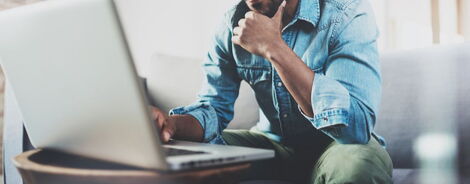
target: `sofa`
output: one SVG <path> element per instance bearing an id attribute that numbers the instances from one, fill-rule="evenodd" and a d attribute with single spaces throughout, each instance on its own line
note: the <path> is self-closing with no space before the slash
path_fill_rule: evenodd
<path id="1" fill-rule="evenodd" d="M 394 164 L 393 181 L 397 184 L 415 183 L 418 177 L 419 169 L 414 154 L 413 147 L 416 139 L 424 133 L 429 132 L 429 124 L 441 126 L 446 130 L 455 130 L 458 143 L 458 157 L 457 161 L 458 175 L 461 183 L 470 183 L 470 134 L 466 133 L 470 130 L 470 97 L 467 97 L 470 92 L 470 63 L 470 43 L 452 45 L 434 46 L 429 48 L 383 53 L 381 58 L 383 79 L 383 89 L 382 102 L 375 129 L 387 142 L 387 150 L 390 154 Z M 177 57 L 157 53 L 152 56 L 150 65 L 142 69 L 146 74 L 148 92 L 151 103 L 165 110 L 178 106 L 189 104 L 194 101 L 200 87 L 203 76 L 200 65 L 201 60 Z M 24 151 L 32 148 L 22 124 L 21 116 L 16 106 L 14 96 L 7 84 L 5 98 L 4 155 L 4 175 L 6 184 L 14 184 L 21 183 L 21 179 L 11 162 L 12 157 Z M 259 109 L 249 85 L 242 83 L 240 95 L 235 105 L 235 118 L 228 127 L 234 129 L 248 129 L 259 121 L 267 121 Z M 426 99 L 426 97 L 434 97 L 432 92 L 437 90 L 438 94 L 448 94 L 455 95 L 455 103 L 445 103 L 453 105 L 450 112 L 445 106 L 441 106 L 440 102 L 447 102 L 438 96 L 434 99 Z M 449 121 L 441 122 L 433 122 L 435 116 L 443 112 L 453 113 Z M 443 74 L 451 76 L 440 82 L 441 86 L 433 86 L 434 82 L 425 82 L 440 76 L 435 74 Z M 283 183 L 280 181 L 248 181 L 244 184 L 265 183 Z M 434 104 L 440 105 L 434 108 L 429 108 Z"/>
<path id="2" fill-rule="evenodd" d="M 375 130 L 387 140 L 387 150 L 391 156 L 394 166 L 393 181 L 398 184 L 412 183 L 417 179 L 418 167 L 413 149 L 413 144 L 419 135 L 435 130 L 429 126 L 440 126 L 443 131 L 453 125 L 458 144 L 456 164 L 460 173 L 456 174 L 460 177 L 461 183 L 470 183 L 470 134 L 467 133 L 470 129 L 470 81 L 470 43 L 439 46 L 421 49 L 383 54 L 382 58 L 383 90 L 381 109 L 376 124 Z M 435 122 L 439 118 L 439 113 L 446 112 L 445 108 L 453 108 L 449 121 Z M 428 97 L 444 98 L 454 95 L 454 107 L 445 107 L 448 102 Z M 444 77 L 439 85 L 433 86 L 429 79 L 434 79 L 437 77 Z M 434 91 L 448 96 L 440 96 L 432 95 Z M 440 103 L 431 103 L 437 101 Z M 436 106 L 441 104 L 445 106 Z M 432 105 L 434 107 L 426 107 Z"/>

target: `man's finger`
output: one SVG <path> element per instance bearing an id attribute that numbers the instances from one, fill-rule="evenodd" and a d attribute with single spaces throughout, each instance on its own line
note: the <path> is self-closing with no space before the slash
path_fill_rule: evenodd
<path id="1" fill-rule="evenodd" d="M 153 119 L 156 120 L 158 118 L 158 114 L 159 114 L 157 110 L 153 108 L 151 110 Z"/>
<path id="2" fill-rule="evenodd" d="M 284 12 L 285 7 L 286 5 L 286 1 L 284 0 L 279 7 L 276 13 L 272 18 L 272 20 L 274 20 L 276 22 L 280 23 L 282 26 L 282 20 Z"/>
<path id="3" fill-rule="evenodd" d="M 162 131 L 162 138 L 164 142 L 168 142 L 171 138 L 172 137 L 172 133 L 171 130 L 170 130 L 166 127 L 164 127 Z"/>
<path id="4" fill-rule="evenodd" d="M 167 140 L 167 133 L 163 131 L 162 131 L 160 135 L 160 138 L 163 143 L 169 142 Z"/>
<path id="5" fill-rule="evenodd" d="M 253 11 L 248 11 L 245 15 L 245 19 L 248 18 L 254 18 L 254 17 L 256 13 Z"/>
<path id="6" fill-rule="evenodd" d="M 238 26 L 241 27 L 246 27 L 246 19 L 240 19 L 238 23 Z"/>
<path id="7" fill-rule="evenodd" d="M 163 133 L 163 138 L 164 142 L 168 142 L 170 140 L 171 136 L 169 132 L 165 131 Z"/>
<path id="8" fill-rule="evenodd" d="M 241 34 L 241 28 L 239 27 L 235 27 L 233 30 L 233 35 L 237 36 Z"/>
<path id="9" fill-rule="evenodd" d="M 231 40 L 233 41 L 231 42 L 237 45 L 240 45 L 241 44 L 240 39 L 240 37 L 236 35 L 233 35 Z"/>
<path id="10" fill-rule="evenodd" d="M 156 123 L 157 121 L 158 128 L 160 128 L 160 129 L 164 126 L 165 118 L 164 118 L 161 116 L 157 116 Z"/>

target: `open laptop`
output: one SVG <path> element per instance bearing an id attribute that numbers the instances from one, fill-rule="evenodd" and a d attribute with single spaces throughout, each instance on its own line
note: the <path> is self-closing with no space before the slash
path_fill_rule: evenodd
<path id="1" fill-rule="evenodd" d="M 151 119 L 150 112 L 145 93 L 132 60 L 114 4 L 113 0 L 51 0 L 23 7 L 0 12 L 0 62 L 16 98 L 32 143 L 35 147 L 58 150 L 87 157 L 150 169 L 167 170 L 178 170 L 271 158 L 274 154 L 273 150 L 268 150 L 177 141 L 170 145 L 162 145 L 155 124 Z"/>

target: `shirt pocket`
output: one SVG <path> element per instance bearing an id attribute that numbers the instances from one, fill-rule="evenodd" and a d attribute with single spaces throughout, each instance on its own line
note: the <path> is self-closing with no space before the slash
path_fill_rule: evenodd
<path id="1" fill-rule="evenodd" d="M 266 83 L 271 81 L 271 69 L 268 67 L 237 67 L 237 71 L 242 79 L 245 81 L 253 88 L 263 83 Z"/>

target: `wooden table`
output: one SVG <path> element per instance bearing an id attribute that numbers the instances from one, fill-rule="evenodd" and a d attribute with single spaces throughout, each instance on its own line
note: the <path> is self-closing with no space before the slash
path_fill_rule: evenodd
<path id="1" fill-rule="evenodd" d="M 199 183 L 204 184 L 217 183 L 238 183 L 241 174 L 250 167 L 250 163 L 246 163 L 231 165 L 180 172 L 162 172 L 147 170 L 89 159 L 57 152 L 37 149 L 22 153 L 14 158 L 14 162 L 22 176 L 23 180 L 25 184 L 149 184 L 156 183 L 160 184 L 187 183 Z"/>

